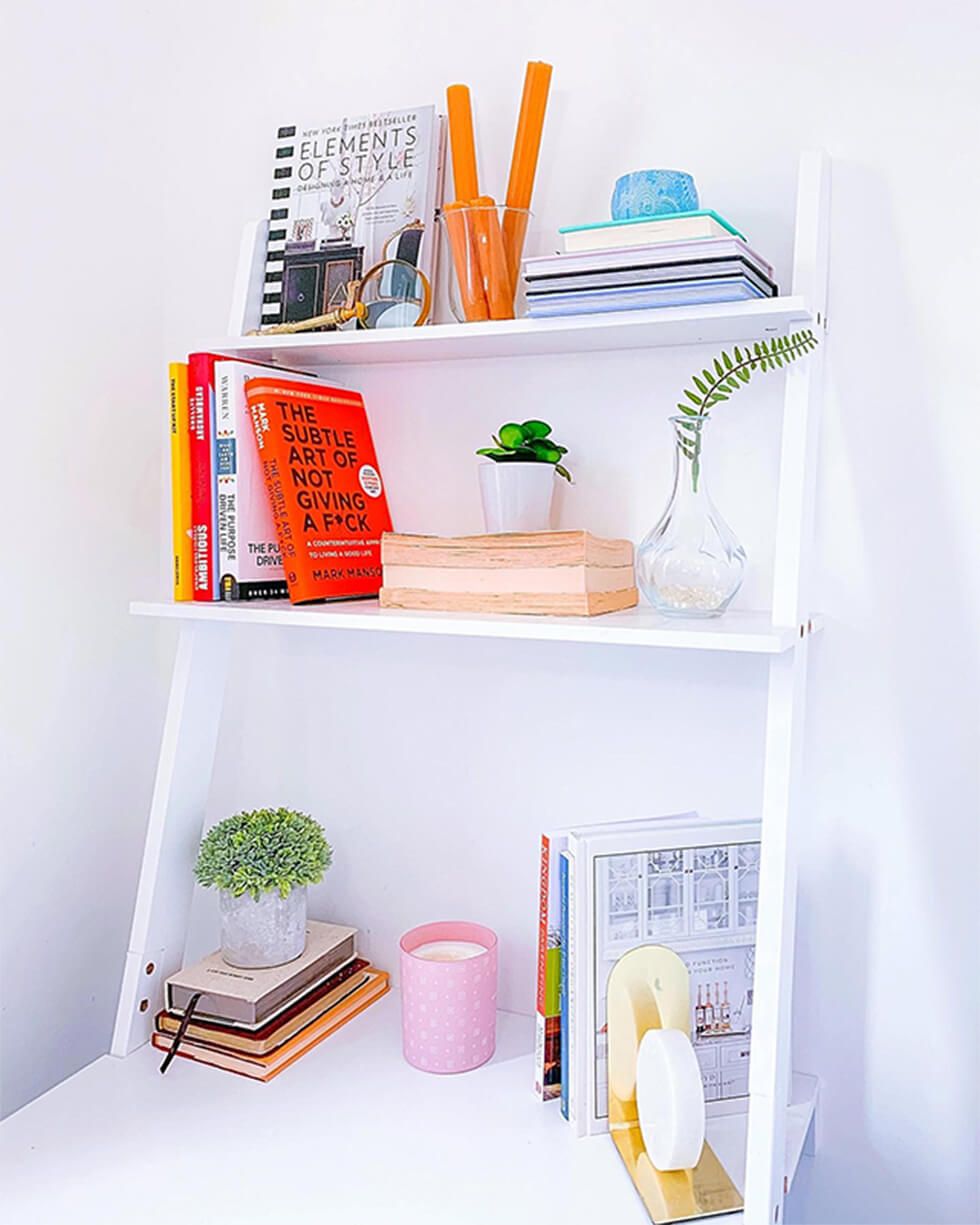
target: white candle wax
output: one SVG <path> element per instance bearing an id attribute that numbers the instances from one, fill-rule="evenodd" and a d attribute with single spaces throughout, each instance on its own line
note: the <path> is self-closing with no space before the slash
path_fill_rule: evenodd
<path id="1" fill-rule="evenodd" d="M 487 951 L 484 946 L 474 942 L 454 940 L 439 940 L 425 943 L 412 950 L 412 955 L 422 959 L 434 961 L 458 961 L 468 959 L 482 954 Z"/>

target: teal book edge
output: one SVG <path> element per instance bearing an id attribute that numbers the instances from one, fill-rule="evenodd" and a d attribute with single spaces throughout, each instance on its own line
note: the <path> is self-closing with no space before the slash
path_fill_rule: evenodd
<path id="1" fill-rule="evenodd" d="M 625 227 L 641 223 L 664 222 L 685 218 L 710 217 L 734 236 L 744 239 L 744 235 L 713 209 L 644 216 L 622 220 L 611 220 L 594 223 L 559 228 L 559 234 L 573 233 L 615 227 Z"/>

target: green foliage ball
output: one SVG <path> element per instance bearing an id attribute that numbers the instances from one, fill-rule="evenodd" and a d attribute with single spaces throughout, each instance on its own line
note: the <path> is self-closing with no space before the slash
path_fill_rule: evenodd
<path id="1" fill-rule="evenodd" d="M 262 893 L 277 890 L 283 898 L 294 888 L 319 882 L 332 861 L 332 850 L 320 825 L 307 814 L 281 808 L 242 812 L 229 817 L 215 825 L 202 840 L 195 869 L 195 877 L 202 886 L 228 890 L 236 897 L 248 892 L 257 900 Z"/>

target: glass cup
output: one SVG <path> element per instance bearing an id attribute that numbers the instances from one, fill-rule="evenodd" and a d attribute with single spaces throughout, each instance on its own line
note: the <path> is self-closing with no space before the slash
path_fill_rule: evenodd
<path id="1" fill-rule="evenodd" d="M 524 240 L 530 216 L 530 211 L 496 206 L 446 204 L 439 217 L 442 240 L 441 263 L 445 271 L 450 309 L 458 322 L 473 322 L 514 318 Z"/>

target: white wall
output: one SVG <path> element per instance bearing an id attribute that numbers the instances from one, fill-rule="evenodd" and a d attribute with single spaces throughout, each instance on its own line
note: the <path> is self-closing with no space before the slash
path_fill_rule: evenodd
<path id="1" fill-rule="evenodd" d="M 0 822 L 0 1113 L 8 1113 L 106 1050 L 128 931 L 169 652 L 153 628 L 132 623 L 125 610 L 133 592 L 155 588 L 161 574 L 160 523 L 164 394 L 159 224 L 163 204 L 157 162 L 159 107 L 144 71 L 154 63 L 144 13 L 134 5 L 6 7 L 4 14 L 2 204 L 4 283 L 0 348 L 3 358 L 5 577 L 0 605 L 2 756 Z"/>
<path id="2" fill-rule="evenodd" d="M 615 175 L 641 165 L 680 165 L 695 172 L 704 201 L 733 217 L 788 276 L 797 151 L 823 144 L 835 158 L 828 398 L 819 498 L 820 591 L 829 631 L 814 643 L 796 1033 L 798 1065 L 824 1078 L 822 1153 L 791 1196 L 786 1218 L 816 1222 L 959 1222 L 975 1219 L 977 886 L 976 655 L 976 387 L 969 385 L 976 152 L 975 17 L 959 4 L 860 6 L 831 0 L 814 10 L 773 3 L 621 6 L 501 0 L 490 9 L 454 4 L 177 3 L 168 4 L 157 54 L 168 75 L 159 160 L 162 333 L 171 356 L 223 332 L 241 222 L 266 210 L 272 137 L 279 123 L 439 99 L 447 82 L 466 79 L 474 89 L 482 166 L 491 191 L 502 191 L 524 60 L 551 59 L 555 77 L 529 249 L 547 250 L 558 224 L 602 216 Z M 337 860 L 314 905 L 363 926 L 370 954 L 393 965 L 395 935 L 419 919 L 466 913 L 501 930 L 506 1006 L 530 1005 L 536 834 L 543 824 L 695 806 L 716 816 L 756 810 L 764 673 L 756 660 L 689 660 L 527 645 L 318 639 L 270 630 L 239 643 L 210 805 L 213 820 L 241 806 L 280 801 L 309 808 L 327 825 Z M 399 528 L 459 532 L 480 526 L 470 453 L 495 423 L 526 410 L 552 420 L 571 448 L 578 485 L 565 499 L 564 523 L 640 538 L 665 499 L 670 447 L 665 419 L 695 352 L 344 373 L 366 393 Z M 742 602 L 758 605 L 769 596 L 777 386 L 758 388 L 716 414 L 710 456 L 712 489 L 754 561 Z M 117 790 L 131 807 L 146 798 L 150 755 L 135 745 Z M 105 902 L 120 916 L 132 894 L 137 864 L 130 836 Z M 163 437 L 146 406 L 130 451 L 155 472 Z M 134 380 L 156 388 L 154 335 L 146 318 L 131 360 Z M 154 631 L 119 623 L 113 632 L 145 667 Z M 105 1043 L 117 973 L 103 963 L 97 976 Z M 212 899 L 198 897 L 196 944 L 214 939 Z M 145 589 L 151 569 L 126 560 L 125 593 Z M 77 855 L 83 832 L 66 822 L 58 831 Z M 77 752 L 77 731 L 64 725 L 54 744 Z M 90 822 L 105 800 L 74 807 Z M 62 1071 L 49 1054 L 38 1078 Z"/>

